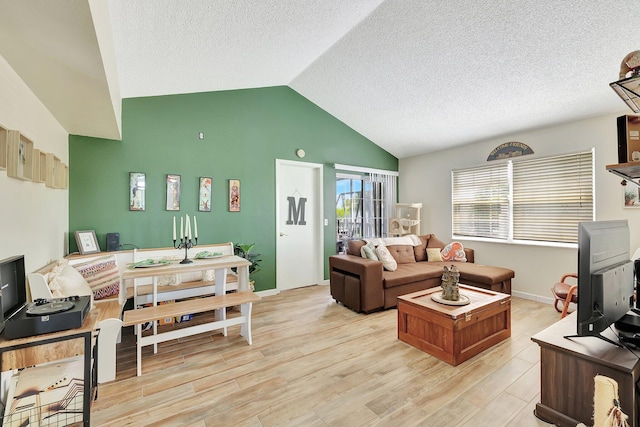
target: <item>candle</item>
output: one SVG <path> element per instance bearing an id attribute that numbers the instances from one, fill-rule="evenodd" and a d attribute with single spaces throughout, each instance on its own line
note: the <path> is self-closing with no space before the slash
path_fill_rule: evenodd
<path id="1" fill-rule="evenodd" d="M 181 216 L 180 234 L 181 241 L 183 239 L 184 235 L 183 221 L 183 217 Z"/>
<path id="2" fill-rule="evenodd" d="M 177 217 L 173 216 L 173 240 L 175 243 L 176 239 L 176 218 Z"/>
<path id="3" fill-rule="evenodd" d="M 198 237 L 198 233 L 197 222 L 195 215 L 193 219 L 194 221 L 194 236 L 197 240 Z"/>
<path id="4" fill-rule="evenodd" d="M 185 225 L 186 231 L 185 229 L 186 234 L 186 238 L 190 240 L 191 238 L 191 231 L 189 215 L 187 213 L 185 216 L 186 227 Z"/>

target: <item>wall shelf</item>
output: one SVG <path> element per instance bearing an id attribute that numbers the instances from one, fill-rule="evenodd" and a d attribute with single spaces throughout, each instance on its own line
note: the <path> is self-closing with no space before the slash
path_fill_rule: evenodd
<path id="1" fill-rule="evenodd" d="M 615 164 L 606 166 L 607 171 L 608 171 L 623 178 L 623 179 L 636 185 L 640 186 L 640 162 L 627 162 L 629 163 Z"/>
<path id="2" fill-rule="evenodd" d="M 7 166 L 7 129 L 0 126 L 0 170 L 6 170 Z"/>
<path id="3" fill-rule="evenodd" d="M 34 145 L 32 141 L 27 138 L 18 131 L 12 130 L 7 131 L 7 175 L 10 177 L 23 180 L 32 180 L 33 174 L 33 153 Z"/>

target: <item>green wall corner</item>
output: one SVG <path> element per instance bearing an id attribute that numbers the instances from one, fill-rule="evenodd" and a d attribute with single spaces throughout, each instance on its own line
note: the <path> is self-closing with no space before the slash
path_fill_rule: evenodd
<path id="1" fill-rule="evenodd" d="M 106 250 L 106 233 L 120 233 L 120 243 L 142 247 L 170 247 L 172 243 L 172 218 L 187 214 L 198 217 L 199 241 L 204 244 L 231 241 L 235 243 L 256 243 L 255 252 L 262 254 L 261 271 L 255 274 L 256 290 L 276 289 L 275 159 L 299 160 L 294 153 L 300 147 L 306 151 L 305 161 L 324 164 L 324 218 L 329 219 L 329 226 L 324 227 L 325 279 L 328 275 L 327 257 L 335 253 L 335 163 L 397 171 L 399 160 L 287 86 L 127 99 L 123 100 L 122 142 L 75 135 L 69 136 L 69 252 L 78 251 L 73 232 L 77 230 L 95 230 L 101 249 Z M 146 211 L 129 211 L 129 172 L 144 172 L 146 176 Z M 166 174 L 181 175 L 181 208 L 179 212 L 166 210 Z M 198 183 L 201 176 L 212 177 L 212 212 L 198 212 Z M 228 179 L 239 179 L 241 183 L 241 212 L 228 212 Z M 204 133 L 204 141 L 198 138 L 200 132 Z"/>

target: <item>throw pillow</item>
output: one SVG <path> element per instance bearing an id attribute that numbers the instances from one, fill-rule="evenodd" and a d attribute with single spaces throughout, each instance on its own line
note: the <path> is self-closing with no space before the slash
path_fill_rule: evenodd
<path id="1" fill-rule="evenodd" d="M 443 248 L 441 253 L 443 261 L 454 261 L 465 262 L 467 261 L 463 246 L 460 242 L 451 242 Z"/>
<path id="2" fill-rule="evenodd" d="M 441 250 L 438 248 L 426 248 L 427 260 L 429 262 L 439 262 L 443 261 L 441 254 Z"/>
<path id="3" fill-rule="evenodd" d="M 117 264 L 117 260 L 115 255 L 109 255 L 72 266 L 84 277 L 93 292 L 94 299 L 98 300 L 114 296 L 118 296 L 120 288 L 120 273 Z"/>
<path id="4" fill-rule="evenodd" d="M 376 249 L 376 254 L 382 263 L 384 268 L 389 271 L 396 271 L 397 267 L 397 263 L 389 251 L 385 246 L 380 245 Z"/>
<path id="5" fill-rule="evenodd" d="M 54 276 L 48 284 L 54 298 L 59 298 L 73 296 L 91 296 L 91 305 L 93 308 L 93 294 L 89 285 L 79 272 L 74 268 L 68 265 L 63 268 L 61 273 Z"/>
<path id="6" fill-rule="evenodd" d="M 363 258 L 367 258 L 376 261 L 380 260 L 379 259 L 375 251 L 375 247 L 370 241 L 369 243 L 361 247 L 361 255 Z"/>

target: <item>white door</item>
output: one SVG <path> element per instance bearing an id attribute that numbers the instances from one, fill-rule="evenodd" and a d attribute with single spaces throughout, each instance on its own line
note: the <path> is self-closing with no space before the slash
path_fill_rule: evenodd
<path id="1" fill-rule="evenodd" d="M 322 165 L 310 163 L 281 160 L 276 160 L 276 216 L 277 220 L 276 235 L 276 286 L 278 291 L 322 283 L 323 279 L 322 178 Z"/>

